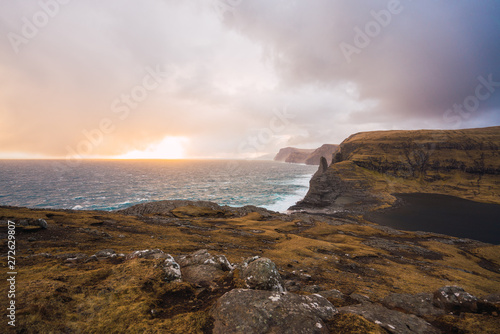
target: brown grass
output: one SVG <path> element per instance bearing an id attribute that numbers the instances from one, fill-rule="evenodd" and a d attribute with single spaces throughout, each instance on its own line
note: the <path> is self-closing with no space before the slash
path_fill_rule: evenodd
<path id="1" fill-rule="evenodd" d="M 158 260 L 139 259 L 127 260 L 104 260 L 85 262 L 66 262 L 69 253 L 83 253 L 89 256 L 107 247 L 125 255 L 136 250 L 158 248 L 174 256 L 205 248 L 213 254 L 224 254 L 232 262 L 238 262 L 247 257 L 257 255 L 266 256 L 273 260 L 284 278 L 295 280 L 304 286 L 319 285 L 324 289 L 338 289 L 347 294 L 357 292 L 368 296 L 373 300 L 379 300 L 392 292 L 408 293 L 431 292 L 444 285 L 460 285 L 468 291 L 479 296 L 499 291 L 500 273 L 486 269 L 479 265 L 481 261 L 500 266 L 499 245 L 466 250 L 455 246 L 428 240 L 409 232 L 401 236 L 392 236 L 370 226 L 363 226 L 352 220 L 348 224 L 338 221 L 332 225 L 330 219 L 314 218 L 310 223 L 277 214 L 266 219 L 254 212 L 242 218 L 228 217 L 205 217 L 205 210 L 178 210 L 176 214 L 191 215 L 178 218 L 171 215 L 144 217 L 125 216 L 117 213 L 75 211 L 35 210 L 0 207 L 0 219 L 45 218 L 49 225 L 48 229 L 35 232 L 18 231 L 17 237 L 17 330 L 26 333 L 62 333 L 66 332 L 93 333 L 209 333 L 211 324 L 208 311 L 218 297 L 230 288 L 241 285 L 237 278 L 224 277 L 218 288 L 212 291 L 200 289 L 187 283 L 164 283 Z M 404 259 L 393 256 L 386 251 L 367 246 L 362 242 L 375 237 L 405 242 L 410 241 L 444 255 L 442 260 Z M 356 316 L 342 315 L 331 329 L 338 332 L 357 333 L 364 330 L 368 333 L 379 333 L 379 328 Z M 4 238 L 1 251 L 6 255 L 6 243 Z M 42 253 L 51 253 L 51 257 L 35 256 Z M 471 318 L 471 322 L 483 321 L 479 318 Z M 5 320 L 5 307 L 0 314 Z"/>

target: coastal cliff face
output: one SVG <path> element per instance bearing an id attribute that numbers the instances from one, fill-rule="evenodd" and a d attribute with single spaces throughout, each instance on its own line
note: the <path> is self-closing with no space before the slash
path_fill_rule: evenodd
<path id="1" fill-rule="evenodd" d="M 304 199 L 290 209 L 294 210 L 320 211 L 327 212 L 346 211 L 360 213 L 390 206 L 397 200 L 392 194 L 399 193 L 431 193 L 456 196 L 461 198 L 488 203 L 500 203 L 500 126 L 476 129 L 454 130 L 379 131 L 354 134 L 342 142 L 331 164 L 325 169 L 326 159 L 322 164 L 310 182 L 310 190 Z"/>
<path id="2" fill-rule="evenodd" d="M 290 147 L 280 149 L 280 150 L 274 158 L 274 161 L 278 161 L 290 163 L 304 163 L 308 165 L 319 165 L 321 157 L 325 157 L 327 159 L 331 161 L 333 155 L 338 149 L 340 145 L 329 144 L 325 144 L 320 147 L 316 149 L 301 149 Z"/>
<path id="3" fill-rule="evenodd" d="M 319 165 L 321 157 L 326 157 L 327 161 L 332 159 L 334 153 L 338 150 L 339 146 L 340 145 L 328 144 L 324 144 L 309 155 L 309 157 L 305 160 L 305 164 L 310 165 Z"/>
<path id="4" fill-rule="evenodd" d="M 288 148 L 282 148 L 277 154 L 274 158 L 274 161 L 277 161 L 291 163 L 305 163 L 306 159 L 310 156 L 310 154 L 314 152 L 314 149 L 301 149 L 290 147 L 286 147 Z"/>

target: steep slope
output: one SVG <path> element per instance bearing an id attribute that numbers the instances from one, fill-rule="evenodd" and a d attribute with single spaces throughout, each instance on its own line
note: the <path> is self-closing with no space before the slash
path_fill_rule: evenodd
<path id="1" fill-rule="evenodd" d="M 308 158 L 310 154 L 314 152 L 314 149 L 301 149 L 290 147 L 286 147 L 288 148 L 282 148 L 277 154 L 274 158 L 275 161 L 278 161 L 292 163 L 304 163 L 307 158 Z"/>
<path id="2" fill-rule="evenodd" d="M 341 143 L 339 151 L 335 155 L 332 163 L 328 168 L 320 167 L 310 182 L 310 188 L 305 198 L 291 209 L 304 209 L 310 211 L 324 211 L 329 212 L 343 210 L 354 212 L 361 212 L 391 206 L 396 198 L 391 194 L 400 193 L 432 193 L 450 195 L 472 200 L 490 203 L 500 203 L 500 126 L 476 129 L 454 130 L 377 131 L 354 134 Z"/>
<path id="3" fill-rule="evenodd" d="M 332 158 L 334 153 L 338 150 L 339 146 L 340 145 L 328 144 L 324 144 L 309 155 L 307 159 L 305 160 L 305 164 L 310 165 L 319 165 L 321 157 L 325 157 L 326 159 L 331 161 Z"/>

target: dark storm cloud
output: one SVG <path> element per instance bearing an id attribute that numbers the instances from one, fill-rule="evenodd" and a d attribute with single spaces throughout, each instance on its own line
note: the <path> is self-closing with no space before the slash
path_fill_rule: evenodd
<path id="1" fill-rule="evenodd" d="M 495 82 L 500 82 L 500 4 L 495 1 L 354 1 L 313 0 L 309 1 L 295 1 L 291 6 L 283 2 L 255 1 L 242 2 L 232 17 L 227 17 L 226 22 L 229 26 L 266 46 L 271 60 L 278 70 L 284 86 L 300 86 L 305 84 L 316 83 L 335 85 L 343 81 L 354 82 L 358 87 L 361 99 L 374 99 L 379 101 L 379 107 L 351 115 L 354 121 L 369 118 L 384 120 L 387 115 L 397 121 L 408 118 L 429 118 L 438 122 L 435 126 L 442 126 L 442 116 L 444 111 L 473 94 L 481 76 L 487 78 L 490 74 Z M 490 109 L 499 110 L 500 93 L 481 103 L 478 113 L 486 114 Z"/>

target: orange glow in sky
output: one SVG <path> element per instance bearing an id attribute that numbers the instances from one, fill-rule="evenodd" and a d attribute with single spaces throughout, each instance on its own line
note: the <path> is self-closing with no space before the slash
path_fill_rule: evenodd
<path id="1" fill-rule="evenodd" d="M 177 137 L 167 136 L 160 142 L 154 143 L 150 145 L 144 150 L 135 150 L 131 151 L 119 156 L 112 157 L 118 159 L 181 159 L 185 158 L 185 151 L 184 146 L 189 140 L 185 137 Z"/>

